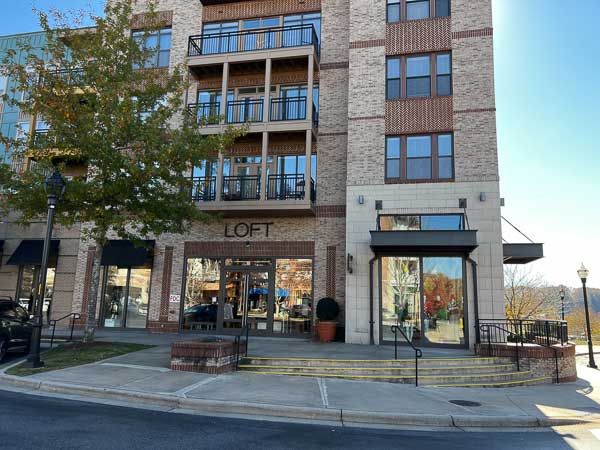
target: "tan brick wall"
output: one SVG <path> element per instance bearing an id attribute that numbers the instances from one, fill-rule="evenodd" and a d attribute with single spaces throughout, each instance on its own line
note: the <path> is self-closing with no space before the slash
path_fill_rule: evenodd
<path id="1" fill-rule="evenodd" d="M 446 17 L 424 20 L 406 21 L 394 23 L 388 23 L 386 27 L 386 54 L 391 55 L 434 52 L 452 49 L 451 36 L 451 18 Z"/>
<path id="2" fill-rule="evenodd" d="M 319 11 L 321 8 L 321 0 L 259 0 L 255 1 L 244 1 L 205 6 L 203 13 L 203 18 L 204 22 L 231 20 L 261 17 L 267 17 L 276 15 L 293 14 L 305 12 Z"/>

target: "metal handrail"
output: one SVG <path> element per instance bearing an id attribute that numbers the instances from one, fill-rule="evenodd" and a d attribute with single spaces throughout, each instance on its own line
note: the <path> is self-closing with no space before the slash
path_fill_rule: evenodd
<path id="1" fill-rule="evenodd" d="M 248 349 L 249 331 L 250 328 L 248 324 L 244 324 L 240 330 L 239 334 L 235 336 L 234 340 L 234 344 L 236 348 L 236 353 L 235 366 L 237 371 L 239 367 L 240 354 L 241 338 L 245 332 L 245 342 L 246 346 L 245 348 L 244 357 L 247 357 L 248 353 Z"/>
<path id="2" fill-rule="evenodd" d="M 270 121 L 306 120 L 307 100 L 307 96 L 296 96 L 292 97 L 281 97 L 271 98 L 270 107 Z"/>
<path id="3" fill-rule="evenodd" d="M 64 319 L 71 318 L 71 328 L 69 341 L 73 341 L 73 337 L 75 321 L 81 317 L 79 313 L 71 313 L 58 319 L 50 320 L 48 325 L 52 326 L 52 331 L 50 343 L 50 348 L 52 348 L 55 334 L 56 324 Z"/>
<path id="4" fill-rule="evenodd" d="M 492 357 L 492 346 L 490 328 L 494 328 L 507 334 L 512 335 L 519 338 L 519 335 L 507 329 L 495 324 L 480 324 L 479 326 L 480 332 L 484 332 L 487 333 L 488 343 L 488 357 Z M 517 368 L 517 371 L 520 371 L 520 366 L 519 347 L 518 342 L 515 345 L 515 350 L 516 354 L 515 356 Z"/>
<path id="5" fill-rule="evenodd" d="M 423 356 L 422 350 L 414 346 L 414 344 L 408 338 L 404 332 L 399 325 L 392 325 L 390 330 L 394 333 L 395 339 L 394 337 L 394 342 L 395 360 L 399 359 L 398 358 L 397 349 L 397 332 L 400 332 L 406 341 L 412 348 L 415 352 L 415 386 L 418 386 L 418 359 Z"/>
<path id="6" fill-rule="evenodd" d="M 200 123 L 203 121 L 210 125 L 218 124 L 220 120 L 220 112 L 221 102 L 203 102 L 201 103 L 193 103 L 188 105 L 188 112 L 194 119 L 196 123 Z"/>

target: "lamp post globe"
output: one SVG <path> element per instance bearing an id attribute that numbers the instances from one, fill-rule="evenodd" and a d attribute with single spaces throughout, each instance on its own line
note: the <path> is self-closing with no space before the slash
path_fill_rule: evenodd
<path id="1" fill-rule="evenodd" d="M 44 241 L 41 265 L 40 270 L 40 281 L 35 291 L 34 312 L 34 321 L 31 339 L 30 352 L 26 364 L 30 367 L 36 368 L 44 365 L 40 358 L 40 354 L 43 308 L 46 287 L 48 263 L 51 243 L 54 214 L 57 203 L 63 197 L 66 187 L 66 182 L 56 167 L 52 174 L 47 177 L 44 181 L 44 189 L 46 193 L 48 210 L 46 235 Z"/>
<path id="2" fill-rule="evenodd" d="M 588 348 L 589 358 L 588 367 L 597 369 L 597 367 L 594 358 L 593 345 L 591 331 L 591 326 L 589 314 L 589 309 L 588 304 L 586 283 L 589 275 L 589 271 L 582 262 L 580 269 L 577 272 L 579 277 L 581 280 L 583 288 L 583 293 L 584 303 L 586 322 L 586 332 L 588 344 Z"/>

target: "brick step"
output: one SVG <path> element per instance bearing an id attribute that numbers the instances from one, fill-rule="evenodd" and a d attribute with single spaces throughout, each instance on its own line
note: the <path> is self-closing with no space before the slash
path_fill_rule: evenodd
<path id="1" fill-rule="evenodd" d="M 415 363 L 414 358 L 410 359 L 388 360 L 369 360 L 335 359 L 287 358 L 251 357 L 243 358 L 242 364 L 250 366 L 304 367 L 315 368 L 325 368 L 329 367 L 346 368 L 403 368 L 414 369 Z M 453 367 L 467 367 L 497 365 L 513 364 L 512 358 L 503 357 L 466 357 L 464 358 L 420 358 L 418 363 L 420 368 L 433 368 L 440 367 L 444 368 Z"/>
<path id="2" fill-rule="evenodd" d="M 379 376 L 405 376 L 414 377 L 414 363 L 412 367 L 313 367 L 293 365 L 289 366 L 271 365 L 241 364 L 238 369 L 249 371 L 253 371 L 265 373 L 282 372 L 298 374 L 309 374 L 317 371 L 320 372 L 335 375 L 348 375 L 352 376 L 356 375 Z M 467 373 L 472 375 L 479 374 L 489 374 L 515 372 L 517 371 L 515 364 L 511 363 L 507 364 L 484 365 L 464 366 L 434 367 L 419 367 L 419 376 L 424 375 L 432 375 L 436 376 L 449 375 L 461 375 Z"/>
<path id="3" fill-rule="evenodd" d="M 419 374 L 419 386 L 454 387 L 493 387 L 516 386 L 540 382 L 548 382 L 548 379 L 543 378 L 537 379 L 532 378 L 530 371 L 523 371 L 519 372 L 513 372 L 482 374 L 442 375 L 423 375 Z M 369 381 L 395 383 L 413 384 L 415 380 L 413 375 L 361 375 L 339 374 L 323 371 L 305 372 L 301 373 L 284 371 L 253 371 L 253 373 L 264 375 L 273 375 L 296 376 L 354 380 L 357 381 Z"/>

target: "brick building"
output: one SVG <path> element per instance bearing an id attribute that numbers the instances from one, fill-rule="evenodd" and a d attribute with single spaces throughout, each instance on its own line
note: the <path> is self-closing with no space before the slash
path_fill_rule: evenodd
<path id="1" fill-rule="evenodd" d="M 314 333 L 316 300 L 329 295 L 340 303 L 339 335 L 349 343 L 378 344 L 393 341 L 391 325 L 399 324 L 407 337 L 420 345 L 473 346 L 476 335 L 476 319 L 504 317 L 503 262 L 527 263 L 540 246 L 508 247 L 502 244 L 494 91 L 491 1 L 447 0 L 160 0 L 157 5 L 164 28 L 147 43 L 156 49 L 155 67 L 186 66 L 192 83 L 183 101 L 208 123 L 202 132 L 216 133 L 229 125 L 247 124 L 249 132 L 228 151 L 191 170 L 193 200 L 205 211 L 223 213 L 223 221 L 195 226 L 188 235 L 163 235 L 149 242 L 149 250 L 133 249 L 128 242 L 111 241 L 104 250 L 101 295 L 98 304 L 99 326 L 231 334 L 247 323 L 255 335 L 308 337 Z M 80 240 L 71 299 L 52 299 L 56 309 L 86 312 L 95 248 Z M 132 24 L 133 34 L 145 27 L 144 2 L 140 0 Z"/>

